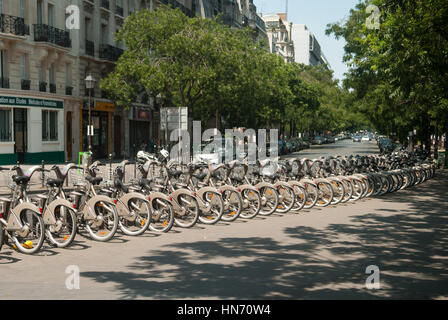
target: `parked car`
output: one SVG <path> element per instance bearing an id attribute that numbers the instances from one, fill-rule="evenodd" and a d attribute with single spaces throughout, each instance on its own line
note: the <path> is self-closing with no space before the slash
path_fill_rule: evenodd
<path id="1" fill-rule="evenodd" d="M 355 142 L 361 142 L 361 136 L 359 135 L 354 135 L 352 139 L 354 143 Z"/>
<path id="2" fill-rule="evenodd" d="M 335 143 L 336 141 L 334 137 L 328 137 L 327 139 L 328 143 Z"/>
<path id="3" fill-rule="evenodd" d="M 315 145 L 321 145 L 325 142 L 324 141 L 323 137 L 319 136 L 315 137 L 314 137 L 312 141 L 312 144 Z"/>
<path id="4" fill-rule="evenodd" d="M 302 147 L 302 149 L 305 149 L 310 148 L 310 144 L 311 144 L 309 140 L 306 138 L 302 138 L 298 139 L 300 140 Z"/>
<path id="5" fill-rule="evenodd" d="M 297 140 L 293 140 L 291 141 L 292 147 L 293 152 L 297 152 L 301 150 L 301 145 L 299 141 Z"/>
<path id="6" fill-rule="evenodd" d="M 286 153 L 290 153 L 293 152 L 293 147 L 291 142 L 290 141 L 286 141 L 285 143 L 286 147 Z"/>
<path id="7" fill-rule="evenodd" d="M 283 140 L 278 140 L 278 156 L 287 154 L 286 144 L 285 144 Z"/>

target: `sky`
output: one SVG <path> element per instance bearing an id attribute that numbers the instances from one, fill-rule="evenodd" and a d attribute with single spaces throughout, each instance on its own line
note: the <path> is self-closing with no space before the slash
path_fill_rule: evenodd
<path id="1" fill-rule="evenodd" d="M 359 0 L 288 0 L 288 12 L 287 21 L 297 24 L 305 24 L 318 40 L 322 51 L 330 63 L 331 68 L 334 72 L 334 77 L 341 80 L 344 78 L 343 74 L 347 71 L 347 67 L 342 61 L 344 50 L 345 41 L 342 39 L 336 40 L 333 35 L 329 36 L 324 35 L 327 23 L 339 22 L 348 18 L 350 9 L 354 8 Z M 284 13 L 286 10 L 286 0 L 254 0 L 258 13 L 266 14 L 271 13 Z"/>

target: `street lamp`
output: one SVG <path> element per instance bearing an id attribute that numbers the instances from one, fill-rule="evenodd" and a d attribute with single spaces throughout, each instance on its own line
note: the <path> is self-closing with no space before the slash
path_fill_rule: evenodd
<path id="1" fill-rule="evenodd" d="M 88 149 L 91 155 L 92 151 L 91 138 L 93 134 L 93 130 L 89 129 L 92 125 L 91 120 L 91 90 L 94 88 L 96 80 L 93 78 L 91 74 L 89 74 L 85 80 L 87 90 L 88 88 L 89 94 L 89 104 L 88 108 L 89 112 L 88 127 L 87 134 L 88 132 Z"/>

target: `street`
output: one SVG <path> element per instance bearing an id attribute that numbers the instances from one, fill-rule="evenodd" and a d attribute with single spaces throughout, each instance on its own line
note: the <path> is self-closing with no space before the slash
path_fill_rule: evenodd
<path id="1" fill-rule="evenodd" d="M 365 142 L 354 142 L 350 139 L 346 139 L 341 141 L 337 141 L 336 143 L 319 145 L 312 145 L 311 148 L 302 150 L 297 153 L 293 153 L 280 157 L 283 159 L 293 158 L 298 156 L 301 158 L 307 158 L 311 159 L 318 158 L 322 156 L 338 156 L 359 155 L 363 155 L 379 153 L 377 146 L 375 141 Z"/>
<path id="2" fill-rule="evenodd" d="M 231 224 L 222 222 L 211 226 L 199 224 L 190 229 L 173 228 L 168 234 L 147 233 L 138 237 L 130 237 L 117 233 L 113 240 L 106 243 L 96 242 L 77 234 L 74 245 L 67 249 L 50 248 L 47 243 L 41 252 L 32 256 L 23 255 L 4 245 L 0 254 L 0 299 L 382 299 L 448 299 L 448 205 L 446 201 L 448 190 L 448 171 L 438 171 L 433 179 L 421 185 L 377 198 L 371 198 L 330 207 L 303 210 L 298 214 L 277 214 L 267 217 L 257 217 L 251 220 L 239 219 Z M 316 158 L 322 155 L 366 154 L 377 152 L 375 142 L 355 143 L 345 140 L 328 145 L 316 146 L 299 152 L 300 157 Z M 366 289 L 366 267 L 376 265 L 380 273 L 380 289 Z M 72 274 L 66 267 L 75 265 L 80 271 L 79 289 L 69 290 L 66 285 Z"/>

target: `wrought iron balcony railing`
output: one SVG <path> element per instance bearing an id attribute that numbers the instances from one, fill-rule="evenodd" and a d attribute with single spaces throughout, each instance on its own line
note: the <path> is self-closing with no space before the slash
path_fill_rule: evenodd
<path id="1" fill-rule="evenodd" d="M 34 40 L 38 42 L 47 42 L 51 43 L 67 48 L 71 48 L 71 44 L 70 33 L 67 31 L 55 28 L 51 26 L 43 24 L 34 24 Z"/>
<path id="2" fill-rule="evenodd" d="M 70 86 L 66 86 L 66 90 L 65 91 L 66 95 L 72 95 L 73 89 L 74 88 Z"/>
<path id="3" fill-rule="evenodd" d="M 24 90 L 30 90 L 31 80 L 23 79 L 21 81 L 21 89 Z"/>
<path id="4" fill-rule="evenodd" d="M 10 78 L 3 77 L 1 78 L 0 79 L 0 84 L 2 88 L 10 88 L 9 79 Z"/>
<path id="5" fill-rule="evenodd" d="M 45 82 L 40 81 L 39 84 L 39 91 L 42 92 L 46 92 L 47 83 Z"/>
<path id="6" fill-rule="evenodd" d="M 0 14 L 0 32 L 2 33 L 15 34 L 13 35 L 23 36 L 28 35 L 30 34 L 30 30 L 28 25 L 26 25 L 23 18 L 9 15 L 5 14 Z"/>
<path id="7" fill-rule="evenodd" d="M 99 58 L 111 61 L 117 61 L 119 57 L 123 54 L 124 50 L 107 44 L 101 44 L 99 50 Z"/>
<path id="8" fill-rule="evenodd" d="M 100 6 L 104 8 L 109 10 L 110 7 L 109 0 L 101 0 Z"/>
<path id="9" fill-rule="evenodd" d="M 50 93 L 56 93 L 56 84 L 50 83 L 49 89 L 50 87 Z"/>
<path id="10" fill-rule="evenodd" d="M 94 42 L 89 40 L 86 40 L 85 47 L 85 53 L 88 55 L 92 56 L 96 55 L 94 53 Z"/>
<path id="11" fill-rule="evenodd" d="M 123 8 L 117 5 L 116 8 L 116 14 L 121 15 L 119 16 L 124 16 L 124 12 Z"/>
<path id="12" fill-rule="evenodd" d="M 158 0 L 162 3 L 175 9 L 175 8 L 179 8 L 183 13 L 189 17 L 193 17 L 195 16 L 195 12 L 189 8 L 186 7 L 182 4 L 175 0 Z"/>
<path id="13" fill-rule="evenodd" d="M 256 17 L 255 21 L 256 19 L 256 26 L 257 26 L 263 31 L 266 33 L 266 25 L 263 19 L 256 14 L 255 17 Z"/>

